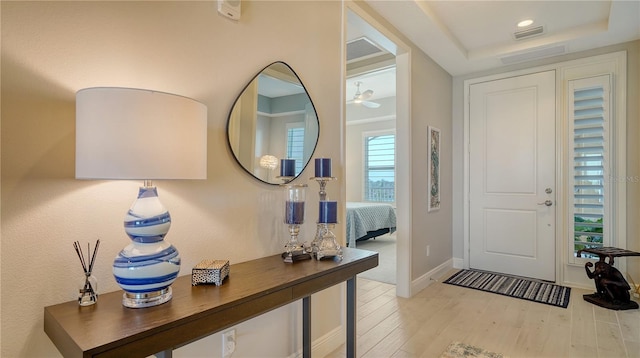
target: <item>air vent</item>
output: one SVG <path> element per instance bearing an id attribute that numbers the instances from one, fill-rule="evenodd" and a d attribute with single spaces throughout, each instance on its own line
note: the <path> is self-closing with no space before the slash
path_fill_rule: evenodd
<path id="1" fill-rule="evenodd" d="M 386 52 L 373 42 L 365 37 L 361 37 L 348 42 L 347 43 L 347 62 L 356 60 L 360 60 L 380 55 L 386 53 Z"/>
<path id="2" fill-rule="evenodd" d="M 540 35 L 544 33 L 544 28 L 543 26 L 539 26 L 537 27 L 529 28 L 524 30 L 518 31 L 517 31 L 513 34 L 515 39 L 519 40 Z"/>

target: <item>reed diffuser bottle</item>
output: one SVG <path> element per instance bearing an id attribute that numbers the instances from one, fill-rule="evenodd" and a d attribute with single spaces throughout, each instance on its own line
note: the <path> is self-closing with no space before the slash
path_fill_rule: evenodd
<path id="1" fill-rule="evenodd" d="M 97 280 L 92 273 L 96 257 L 100 242 L 100 240 L 97 240 L 92 255 L 90 249 L 90 244 L 87 244 L 87 248 L 86 257 L 78 241 L 74 242 L 73 246 L 80 260 L 84 274 L 78 282 L 78 304 L 81 306 L 87 306 L 95 304 L 98 298 L 98 285 Z"/>

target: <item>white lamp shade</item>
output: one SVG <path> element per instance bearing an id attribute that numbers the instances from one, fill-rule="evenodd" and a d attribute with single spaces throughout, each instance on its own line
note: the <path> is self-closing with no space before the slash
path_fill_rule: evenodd
<path id="1" fill-rule="evenodd" d="M 79 90 L 76 95 L 76 179 L 129 179 L 133 180 L 162 179 L 206 179 L 207 149 L 207 109 L 204 104 L 182 96 L 141 89 L 96 87 Z"/>

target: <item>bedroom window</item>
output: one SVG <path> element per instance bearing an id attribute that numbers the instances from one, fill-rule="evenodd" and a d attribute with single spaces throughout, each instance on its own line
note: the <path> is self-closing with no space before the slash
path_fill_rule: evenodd
<path id="1" fill-rule="evenodd" d="M 611 181 L 615 180 L 611 170 L 612 161 L 611 154 L 612 131 L 610 109 L 610 75 L 594 77 L 569 81 L 569 88 L 570 144 L 572 151 L 570 162 L 572 166 L 573 222 L 571 233 L 573 240 L 573 253 L 575 257 L 578 250 L 597 247 L 610 246 L 611 213 L 612 209 Z"/>
<path id="2" fill-rule="evenodd" d="M 386 133 L 384 134 L 370 135 L 364 134 L 364 201 L 379 202 L 395 202 L 395 133 Z"/>
<path id="3" fill-rule="evenodd" d="M 302 124 L 296 124 L 287 124 L 287 133 L 286 154 L 288 159 L 295 159 L 295 172 L 296 174 L 301 172 L 303 168 L 304 140 L 304 128 Z"/>

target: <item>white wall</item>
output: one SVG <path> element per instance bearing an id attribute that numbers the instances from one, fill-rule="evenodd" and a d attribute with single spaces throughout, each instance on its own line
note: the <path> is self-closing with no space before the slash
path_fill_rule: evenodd
<path id="1" fill-rule="evenodd" d="M 77 240 L 84 243 L 102 239 L 95 270 L 101 293 L 118 290 L 111 273 L 111 264 L 118 251 L 130 242 L 122 228 L 123 216 L 137 194 L 138 181 L 82 181 L 74 179 L 75 127 L 75 91 L 90 86 L 117 86 L 146 88 L 185 95 L 208 105 L 208 180 L 157 182 L 161 199 L 172 213 L 173 225 L 167 237 L 180 251 L 182 259 L 181 275 L 189 274 L 193 266 L 203 258 L 228 259 L 234 263 L 279 253 L 287 240 L 280 210 L 275 210 L 282 199 L 279 187 L 261 183 L 244 172 L 234 160 L 226 144 L 226 117 L 236 97 L 259 69 L 276 60 L 286 61 L 298 73 L 316 106 L 322 128 L 340 128 L 341 55 L 342 4 L 338 2 L 242 1 L 242 19 L 237 23 L 217 15 L 215 2 L 105 2 L 1 2 L 2 78 L 2 149 L 1 212 L 2 357 L 58 356 L 58 352 L 43 331 L 43 307 L 75 299 L 81 267 L 71 244 Z M 289 356 L 299 348 L 299 307 L 296 303 L 239 326 L 237 356 Z M 341 290 L 324 291 L 314 303 L 314 324 L 314 339 L 340 326 Z M 343 180 L 340 136 L 322 135 L 315 156 L 333 157 L 333 174 Z M 219 339 L 214 338 L 183 348 L 190 356 L 219 355 Z M 343 202 L 338 185 L 328 185 L 329 194 Z M 303 233 L 310 239 L 314 232 L 313 220 L 308 220 Z M 313 173 L 307 170 L 298 181 L 306 183 Z M 310 205 L 309 216 L 317 215 L 317 206 Z"/>

